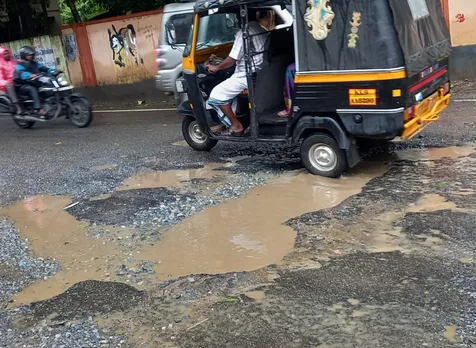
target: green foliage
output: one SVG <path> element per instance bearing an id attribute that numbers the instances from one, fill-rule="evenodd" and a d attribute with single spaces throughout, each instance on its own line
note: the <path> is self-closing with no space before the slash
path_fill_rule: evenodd
<path id="1" fill-rule="evenodd" d="M 160 8 L 164 6 L 165 2 L 164 0 L 139 0 L 141 1 L 133 0 L 97 0 L 102 3 L 105 8 L 107 8 L 109 13 L 114 16 L 153 10 Z"/>
<path id="2" fill-rule="evenodd" d="M 75 3 L 78 11 L 83 21 L 87 21 L 90 19 L 107 12 L 107 8 L 106 8 L 100 4 L 102 2 L 99 0 L 76 0 Z M 74 19 L 66 0 L 59 0 L 60 11 L 63 24 L 74 24 Z"/>
<path id="3" fill-rule="evenodd" d="M 177 1 L 179 0 L 75 0 L 76 7 L 83 21 L 87 21 L 106 12 L 108 16 L 116 16 L 147 11 L 154 10 L 161 8 L 167 3 Z M 61 16 L 63 24 L 70 24 L 74 23 L 74 19 L 66 0 L 59 0 Z M 6 0 L 10 2 L 15 0 Z"/>

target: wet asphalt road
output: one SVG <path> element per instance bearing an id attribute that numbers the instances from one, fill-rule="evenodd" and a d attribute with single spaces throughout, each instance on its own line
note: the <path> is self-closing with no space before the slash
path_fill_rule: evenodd
<path id="1" fill-rule="evenodd" d="M 154 285 L 141 292 L 137 285 L 100 281 L 80 282 L 58 297 L 13 310 L 4 308 L 9 299 L 27 285 L 55 272 L 61 265 L 35 258 L 30 268 L 17 268 L 19 259 L 5 252 L 0 260 L 0 289 L 7 295 L 0 298 L 0 347 L 238 347 L 242 348 L 307 347 L 473 347 L 476 343 L 476 286 L 474 217 L 476 158 L 472 154 L 427 162 L 387 158 L 390 168 L 382 175 L 370 181 L 360 193 L 331 208 L 296 217 L 286 223 L 297 232 L 296 248 L 279 266 L 273 265 L 256 271 L 213 276 L 197 275 Z M 264 172 L 276 175 L 299 167 L 296 151 L 283 146 L 260 144 L 219 144 L 211 153 L 199 153 L 173 143 L 182 140 L 179 115 L 169 111 L 156 112 L 97 114 L 91 129 L 76 129 L 65 121 L 43 124 L 31 130 L 20 130 L 8 119 L 0 119 L 0 208 L 32 195 L 66 195 L 77 201 L 112 192 L 126 179 L 143 170 L 164 170 L 194 168 L 213 162 L 225 162 L 228 157 L 248 156 L 232 171 L 252 176 Z M 454 103 L 440 120 L 407 146 L 412 148 L 443 147 L 476 142 L 476 102 Z M 0 227 L 5 246 L 18 236 L 7 220 Z M 27 242 L 18 239 L 10 249 L 22 251 L 22 260 L 28 258 Z M 264 293 L 263 297 L 245 296 L 251 290 Z M 96 170 L 98 166 L 112 166 L 112 170 Z M 445 200 L 454 203 L 454 208 L 444 205 Z M 431 203 L 421 202 L 422 197 L 427 197 Z M 75 216 L 83 218 L 79 209 Z"/>
<path id="2" fill-rule="evenodd" d="M 2 170 L 0 178 L 0 205 L 13 202 L 26 195 L 51 192 L 72 195 L 83 198 L 103 193 L 115 187 L 122 180 L 134 174 L 142 164 L 142 158 L 155 157 L 155 169 L 168 169 L 198 165 L 229 157 L 245 155 L 278 156 L 268 161 L 272 168 L 276 162 L 295 165 L 297 154 L 287 147 L 265 144 L 220 144 L 209 153 L 202 153 L 193 151 L 187 147 L 174 146 L 172 143 L 183 140 L 181 133 L 181 118 L 173 111 L 157 112 L 123 113 L 97 113 L 92 127 L 87 129 L 77 129 L 64 120 L 36 125 L 32 130 L 21 130 L 8 118 L 0 118 L 0 166 Z M 454 103 L 439 122 L 433 125 L 418 139 L 412 142 L 411 146 L 434 146 L 439 147 L 466 143 L 475 140 L 476 119 L 473 118 L 476 111 L 476 102 Z M 90 171 L 93 166 L 115 164 L 119 165 L 114 178 Z"/>

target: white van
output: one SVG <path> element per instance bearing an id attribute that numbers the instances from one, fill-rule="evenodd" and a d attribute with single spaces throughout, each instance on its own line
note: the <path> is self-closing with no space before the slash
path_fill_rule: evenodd
<path id="1" fill-rule="evenodd" d="M 187 42 L 193 22 L 194 14 L 194 8 L 195 2 L 187 2 L 185 3 L 174 3 L 168 4 L 164 7 L 158 48 L 156 50 L 156 62 L 158 66 L 158 71 L 155 78 L 156 82 L 156 86 L 161 92 L 172 93 L 177 96 L 175 80 L 182 74 L 182 60 L 183 50 Z M 166 23 L 171 23 L 174 25 L 176 41 L 174 45 L 175 49 L 172 48 L 168 41 L 165 27 Z"/>

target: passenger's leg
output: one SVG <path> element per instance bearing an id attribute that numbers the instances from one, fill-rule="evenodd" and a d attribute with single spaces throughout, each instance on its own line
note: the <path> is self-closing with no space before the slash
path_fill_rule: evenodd
<path id="1" fill-rule="evenodd" d="M 241 92 L 247 88 L 247 80 L 245 74 L 233 74 L 230 78 L 217 85 L 212 91 L 208 103 L 212 107 L 217 111 L 221 120 L 226 126 L 230 127 L 233 132 L 241 132 L 244 130 L 243 126 L 234 113 L 232 106 L 232 102 Z"/>
<path id="2" fill-rule="evenodd" d="M 6 86 L 7 92 L 12 102 L 15 106 L 17 111 L 17 115 L 20 115 L 22 112 L 22 110 L 19 104 L 19 102 L 15 88 L 13 84 L 6 83 L 8 84 Z"/>
<path id="3" fill-rule="evenodd" d="M 295 67 L 295 63 L 291 63 L 287 68 L 285 77 L 284 100 L 286 109 L 279 112 L 278 115 L 280 117 L 286 117 L 290 115 L 291 113 L 292 105 L 292 101 L 294 89 Z"/>

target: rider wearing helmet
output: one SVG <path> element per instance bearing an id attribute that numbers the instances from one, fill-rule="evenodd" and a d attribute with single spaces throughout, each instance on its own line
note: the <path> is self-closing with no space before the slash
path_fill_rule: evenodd
<path id="1" fill-rule="evenodd" d="M 37 87 L 34 80 L 42 73 L 49 75 L 54 74 L 55 70 L 54 69 L 50 69 L 35 61 L 35 50 L 31 47 L 25 46 L 20 49 L 20 60 L 18 61 L 15 73 L 15 81 L 18 87 L 19 94 L 27 94 L 33 99 L 35 112 L 40 118 L 44 118 L 46 112 L 41 107 L 41 101 Z"/>
<path id="2" fill-rule="evenodd" d="M 7 93 L 17 110 L 17 115 L 20 115 L 22 112 L 18 99 L 15 88 L 14 83 L 14 73 L 16 69 L 17 61 L 13 57 L 11 50 L 8 48 L 0 46 L 0 94 Z"/>

